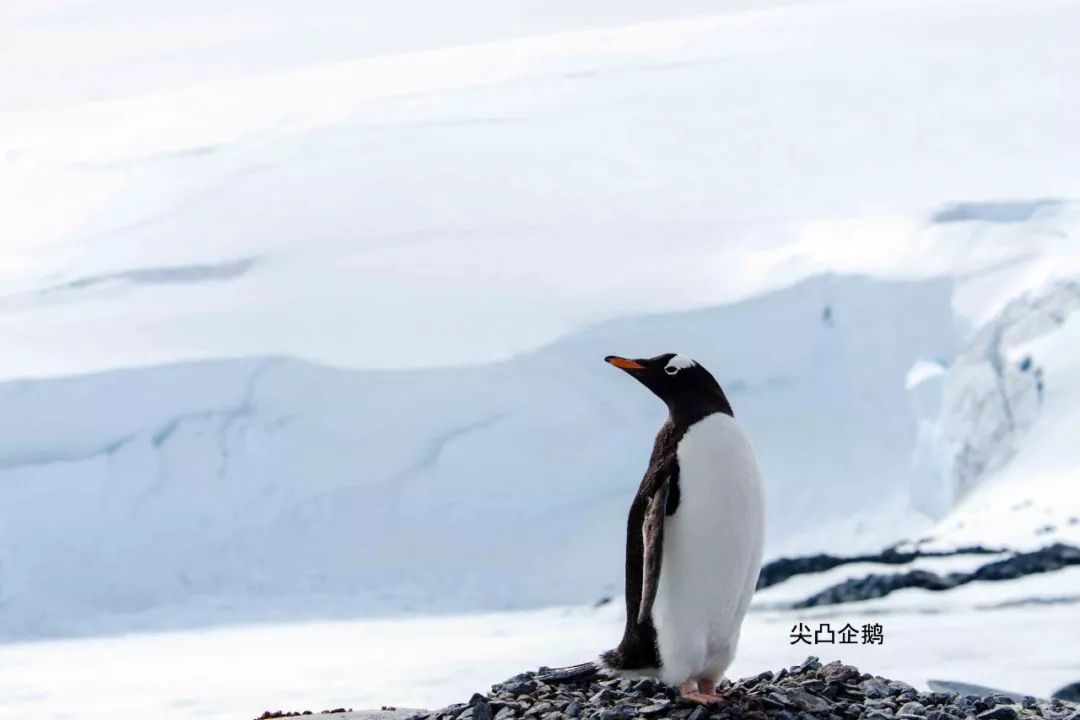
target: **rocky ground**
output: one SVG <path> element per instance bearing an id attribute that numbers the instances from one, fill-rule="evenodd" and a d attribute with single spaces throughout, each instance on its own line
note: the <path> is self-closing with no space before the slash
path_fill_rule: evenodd
<path id="1" fill-rule="evenodd" d="M 490 694 L 475 694 L 468 702 L 413 714 L 406 720 L 663 720 L 934 720 L 1017 720 L 1041 718 L 1048 720 L 1080 720 L 1080 706 L 1059 700 L 1043 700 L 1027 697 L 1018 702 L 1004 696 L 982 697 L 945 692 L 921 692 L 902 682 L 862 673 L 857 668 L 837 662 L 823 664 L 813 656 L 802 664 L 776 673 L 768 672 L 721 687 L 728 700 L 714 707 L 699 706 L 681 700 L 675 690 L 651 679 L 599 679 L 550 684 L 539 681 L 536 672 L 523 673 L 493 686 Z"/>

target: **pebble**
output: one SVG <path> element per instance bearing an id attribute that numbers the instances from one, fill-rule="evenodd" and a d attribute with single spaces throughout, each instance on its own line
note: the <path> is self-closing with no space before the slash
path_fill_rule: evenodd
<path id="1" fill-rule="evenodd" d="M 881 679 L 875 678 L 861 682 L 859 686 L 862 691 L 867 698 L 876 699 L 888 697 L 890 693 L 889 685 Z"/>
<path id="2" fill-rule="evenodd" d="M 836 661 L 824 664 L 812 657 L 797 666 L 769 671 L 722 686 L 725 701 L 715 706 L 704 707 L 682 700 L 676 690 L 653 679 L 590 679 L 551 684 L 538 683 L 535 673 L 523 673 L 493 686 L 489 695 L 475 694 L 469 701 L 426 714 L 425 720 L 1080 720 L 1076 705 L 1058 700 L 1048 702 L 1026 697 L 1020 704 L 1002 695 L 984 698 L 947 692 L 920 692 L 906 683 L 864 673 L 857 668 Z"/>
<path id="3" fill-rule="evenodd" d="M 823 712 L 828 711 L 833 707 L 833 703 L 802 690 L 795 690 L 789 694 L 792 701 L 799 709 L 811 712 Z"/>
<path id="4" fill-rule="evenodd" d="M 977 716 L 978 720 L 1016 720 L 1018 717 L 1018 711 L 1012 705 L 998 705 L 994 708 L 983 712 Z"/>
<path id="5" fill-rule="evenodd" d="M 631 720 L 637 715 L 637 710 L 633 705 L 625 704 L 614 707 L 603 712 L 600 716 L 602 720 Z"/>
<path id="6" fill-rule="evenodd" d="M 521 681 L 509 681 L 503 685 L 508 693 L 515 695 L 526 695 L 534 692 L 537 688 L 537 683 L 532 680 L 525 680 Z"/>
<path id="7" fill-rule="evenodd" d="M 865 711 L 861 717 L 865 720 L 891 720 L 894 716 L 890 710 L 881 708 L 870 708 Z"/>
<path id="8" fill-rule="evenodd" d="M 589 703 L 593 705 L 598 705 L 606 703 L 618 697 L 618 694 L 607 688 L 602 688 L 589 698 Z"/>

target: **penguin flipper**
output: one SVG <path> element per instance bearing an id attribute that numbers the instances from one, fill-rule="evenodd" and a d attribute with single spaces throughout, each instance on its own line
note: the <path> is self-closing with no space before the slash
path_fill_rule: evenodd
<path id="1" fill-rule="evenodd" d="M 663 532 L 670 484 L 666 479 L 657 485 L 646 510 L 642 526 L 644 553 L 642 573 L 642 595 L 638 610 L 637 622 L 641 623 L 650 618 L 658 587 L 662 562 Z"/>

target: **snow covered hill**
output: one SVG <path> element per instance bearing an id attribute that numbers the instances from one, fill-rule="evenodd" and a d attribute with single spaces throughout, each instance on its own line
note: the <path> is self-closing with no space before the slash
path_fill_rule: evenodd
<path id="1" fill-rule="evenodd" d="M 1054 0 L 962 0 L 945 4 L 920 0 L 664 3 L 665 12 L 709 12 L 713 15 L 571 31 L 583 22 L 549 21 L 564 12 L 596 14 L 599 26 L 650 18 L 646 2 L 513 3 L 527 23 L 490 33 L 482 26 L 507 16 L 506 4 L 482 0 L 454 6 L 460 17 L 414 23 L 413 3 L 385 7 L 323 0 L 301 13 L 278 1 L 251 20 L 261 2 L 142 3 L 98 0 L 65 17 L 8 23 L 3 45 L 31 75 L 16 84 L 36 99 L 0 109 L 0 193 L 5 211 L 0 261 L 0 377 L 57 376 L 222 356 L 291 355 L 334 366 L 388 368 L 486 363 L 546 344 L 598 320 L 728 303 L 829 271 L 919 276 L 935 263 L 911 243 L 933 214 L 950 227 L 989 214 L 1006 222 L 1080 195 L 1080 98 L 1075 91 L 1080 5 Z M 54 62 L 100 50 L 101 95 L 87 101 L 87 69 L 76 61 L 66 74 L 40 73 L 41 48 L 68 48 Z M 438 37 L 430 43 L 393 45 L 396 30 L 411 23 Z M 71 26 L 96 20 L 103 29 L 73 43 Z M 940 274 L 978 269 L 955 263 L 938 266 Z"/>
<path id="2" fill-rule="evenodd" d="M 660 403 L 601 361 L 613 351 L 633 355 L 678 348 L 714 368 L 755 439 L 770 481 L 770 550 L 774 553 L 799 547 L 876 547 L 908 528 L 906 489 L 916 431 L 902 378 L 919 357 L 947 357 L 953 352 L 949 281 L 898 283 L 828 276 L 738 304 L 708 310 L 611 322 L 505 363 L 462 369 L 388 372 L 336 370 L 283 358 L 205 362 L 0 385 L 3 412 L 0 452 L 0 589 L 7 632 L 55 631 L 98 614 L 133 612 L 206 598 L 247 605 L 334 601 L 349 612 L 491 608 L 589 601 L 617 590 L 623 518 L 665 410 Z"/>
<path id="3" fill-rule="evenodd" d="M 246 1 L 232 30 L 211 14 L 157 25 L 164 6 L 101 0 L 100 7 L 142 8 L 141 33 L 117 27 L 79 47 L 115 73 L 99 93 L 78 67 L 56 70 L 62 88 L 0 68 L 19 101 L 0 98 L 0 340 L 0 637 L 11 638 L 263 618 L 514 607 L 589 601 L 618 592 L 623 515 L 663 411 L 654 399 L 600 361 L 605 354 L 689 353 L 715 371 L 753 437 L 769 481 L 769 554 L 872 550 L 894 541 L 933 549 L 980 543 L 1017 548 L 1079 539 L 1080 342 L 1075 284 L 1080 276 L 1080 175 L 1077 4 L 1043 0 L 726 3 L 709 16 L 658 21 L 642 3 L 621 3 L 587 31 L 537 10 L 534 24 L 506 30 L 491 5 L 490 26 L 433 28 L 441 41 L 402 46 L 332 43 L 269 59 L 259 38 L 292 33 L 290 22 L 250 23 Z M 9 23 L 0 36 L 19 59 L 69 43 L 67 21 Z M 154 56 L 167 37 L 169 50 L 197 54 L 196 71 Z"/>
<path id="4" fill-rule="evenodd" d="M 611 321 L 501 364 L 444 370 L 356 371 L 333 369 L 286 358 L 211 361 L 0 385 L 0 600 L 7 635 L 70 633 L 105 628 L 289 616 L 484 609 L 587 602 L 618 592 L 623 517 L 664 411 L 654 398 L 600 361 L 612 351 L 634 356 L 678 348 L 715 370 L 755 443 L 768 481 L 768 555 L 824 550 L 851 553 L 935 532 L 918 489 L 953 483 L 949 468 L 931 472 L 912 460 L 925 436 L 911 408 L 905 376 L 928 357 L 948 364 L 957 342 L 953 280 L 889 282 L 862 277 L 822 276 L 781 291 L 713 309 Z M 1036 417 L 1027 432 L 1075 418 L 1073 360 L 1027 348 L 1046 373 L 1048 417 Z M 1025 490 L 1020 480 L 1010 490 L 1033 503 L 1062 515 L 1059 537 L 1080 535 L 1065 517 L 1080 505 L 1051 487 Z M 1002 317 L 1015 318 L 1018 306 L 1044 312 L 1045 302 L 1009 303 Z M 1000 541 L 998 529 L 984 526 L 976 542 Z M 965 372 L 967 353 L 961 352 L 945 377 Z M 1040 542 L 1032 526 L 1012 523 L 1013 532 Z M 1058 490 L 1076 484 L 1069 473 L 1052 476 Z M 1076 325 L 1071 320 L 1041 329 L 1061 333 Z M 1039 459 L 1064 457 L 1057 446 L 1039 452 Z M 964 405 L 943 410 L 953 423 Z M 948 546 L 949 531 L 934 539 Z"/>

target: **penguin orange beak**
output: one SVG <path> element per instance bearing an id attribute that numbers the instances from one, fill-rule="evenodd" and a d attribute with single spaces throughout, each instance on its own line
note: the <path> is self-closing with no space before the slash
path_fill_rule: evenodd
<path id="1" fill-rule="evenodd" d="M 634 360 L 616 356 L 606 356 L 605 361 L 618 368 L 626 370 L 633 370 L 644 369 L 645 366 Z"/>

